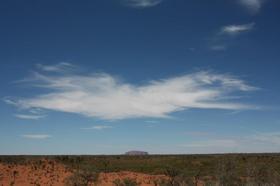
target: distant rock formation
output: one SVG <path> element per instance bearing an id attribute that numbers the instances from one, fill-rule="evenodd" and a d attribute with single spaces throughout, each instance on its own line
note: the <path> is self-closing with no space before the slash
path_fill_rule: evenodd
<path id="1" fill-rule="evenodd" d="M 148 155 L 148 152 L 140 151 L 128 151 L 130 152 L 126 152 L 125 155 Z"/>

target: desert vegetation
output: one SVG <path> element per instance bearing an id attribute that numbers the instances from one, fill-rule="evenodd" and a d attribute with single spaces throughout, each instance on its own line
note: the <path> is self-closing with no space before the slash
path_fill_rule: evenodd
<path id="1" fill-rule="evenodd" d="M 136 186 L 140 185 L 151 186 L 249 186 L 276 186 L 280 185 L 280 154 L 229 154 L 227 155 L 164 155 L 158 156 L 154 155 L 144 156 L 46 156 L 0 156 L 0 185 L 21 185 L 25 182 L 25 185 L 41 185 L 92 186 L 104 185 L 113 186 Z"/>

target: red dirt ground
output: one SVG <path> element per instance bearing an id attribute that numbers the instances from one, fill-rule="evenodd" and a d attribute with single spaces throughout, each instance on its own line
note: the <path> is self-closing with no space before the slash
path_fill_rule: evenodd
<path id="1" fill-rule="evenodd" d="M 64 184 L 64 179 L 72 174 L 72 172 L 71 171 L 66 169 L 63 165 L 56 163 L 53 161 L 43 161 L 43 163 L 41 164 L 37 164 L 33 163 L 25 165 L 4 164 L 0 164 L 0 186 L 8 186 L 12 185 L 17 186 L 29 186 L 34 185 L 39 186 L 63 186 Z"/>
<path id="2" fill-rule="evenodd" d="M 54 161 L 48 161 L 44 160 L 39 163 L 32 163 L 24 165 L 4 164 L 0 164 L 0 186 L 12 186 L 10 185 L 17 186 L 64 186 L 65 182 L 64 181 L 65 179 L 73 174 L 72 170 L 68 169 L 62 164 L 58 163 Z M 137 173 L 125 171 L 120 172 L 108 173 L 100 173 L 98 183 L 95 185 L 100 186 L 114 186 L 113 181 L 117 179 L 123 180 L 125 178 L 135 179 L 139 183 L 141 183 L 141 186 L 154 186 L 154 181 L 162 179 L 167 179 L 167 177 L 163 175 L 150 175 L 141 173 Z"/>

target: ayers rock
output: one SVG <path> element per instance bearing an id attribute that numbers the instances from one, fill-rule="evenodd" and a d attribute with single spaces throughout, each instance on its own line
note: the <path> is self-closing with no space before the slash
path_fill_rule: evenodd
<path id="1" fill-rule="evenodd" d="M 124 154 L 126 155 L 148 155 L 148 152 L 142 151 L 129 151 Z"/>

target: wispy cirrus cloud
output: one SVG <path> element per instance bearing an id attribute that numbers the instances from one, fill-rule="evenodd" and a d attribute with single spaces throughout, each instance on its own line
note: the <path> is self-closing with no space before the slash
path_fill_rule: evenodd
<path id="1" fill-rule="evenodd" d="M 155 120 L 148 120 L 144 121 L 147 123 L 156 124 L 160 122 L 156 120 Z"/>
<path id="2" fill-rule="evenodd" d="M 236 35 L 240 34 L 244 32 L 247 32 L 253 29 L 255 25 L 255 23 L 248 23 L 248 24 L 232 25 L 228 25 L 221 28 L 221 34 L 232 35 Z"/>
<path id="3" fill-rule="evenodd" d="M 82 128 L 80 129 L 89 130 L 101 130 L 113 128 L 112 126 L 100 125 L 96 125 L 98 126 L 94 126 L 86 128 Z"/>
<path id="4" fill-rule="evenodd" d="M 188 136 L 200 137 L 207 136 L 211 136 L 212 135 L 213 137 L 214 134 L 209 132 L 201 131 L 188 131 L 183 133 Z"/>
<path id="5" fill-rule="evenodd" d="M 264 1 L 262 0 L 239 0 L 239 3 L 246 8 L 251 12 L 253 13 L 257 13 L 261 8 Z"/>
<path id="6" fill-rule="evenodd" d="M 217 31 L 216 35 L 212 37 L 210 46 L 209 47 L 210 50 L 215 51 L 226 51 L 229 47 L 232 42 L 235 38 L 243 33 L 249 32 L 250 31 L 254 29 L 255 25 L 255 23 L 249 23 L 245 24 L 235 24 L 223 26 Z"/>
<path id="7" fill-rule="evenodd" d="M 50 72 L 68 72 L 70 70 L 75 68 L 75 66 L 69 63 L 65 62 L 63 62 L 53 65 L 49 65 L 37 64 L 37 68 L 43 71 Z"/>
<path id="8" fill-rule="evenodd" d="M 163 0 L 123 0 L 123 3 L 128 6 L 138 8 L 147 8 L 155 6 L 160 4 Z"/>
<path id="9" fill-rule="evenodd" d="M 24 114 L 15 114 L 15 117 L 21 119 L 32 120 L 36 120 L 41 119 L 47 117 L 44 115 L 38 115 Z"/>
<path id="10" fill-rule="evenodd" d="M 244 136 L 233 136 L 226 138 L 217 134 L 204 134 L 204 131 L 201 136 L 200 132 L 194 132 L 194 135 L 192 134 L 193 132 L 189 132 L 192 136 L 197 138 L 187 142 L 183 144 L 178 144 L 181 148 L 192 149 L 192 152 L 209 153 L 215 153 L 219 152 L 224 153 L 229 152 L 231 153 L 246 152 L 250 153 L 277 152 L 280 146 L 280 131 L 268 132 L 257 132 L 253 131 L 252 133 L 249 133 Z"/>
<path id="11" fill-rule="evenodd" d="M 35 72 L 28 82 L 37 89 L 47 89 L 49 93 L 33 95 L 29 98 L 25 98 L 12 100 L 6 99 L 7 103 L 16 106 L 21 109 L 30 110 L 38 109 L 43 110 L 49 110 L 79 114 L 84 116 L 110 120 L 147 117 L 148 118 L 157 118 L 168 117 L 171 113 L 188 109 L 220 109 L 235 110 L 254 109 L 257 107 L 232 100 L 229 98 L 233 94 L 239 94 L 256 90 L 258 89 L 249 85 L 239 78 L 226 74 L 215 73 L 208 71 L 202 71 L 169 78 L 150 81 L 141 85 L 126 83 L 111 75 L 103 73 L 93 74 L 67 74 L 63 73 L 54 75 L 50 73 L 44 74 Z"/>
<path id="12" fill-rule="evenodd" d="M 21 136 L 24 138 L 31 139 L 44 139 L 51 138 L 51 136 L 46 134 L 26 134 Z"/>
<path id="13" fill-rule="evenodd" d="M 210 46 L 210 49 L 214 51 L 225 51 L 227 48 L 227 46 L 223 45 L 214 45 Z"/>

